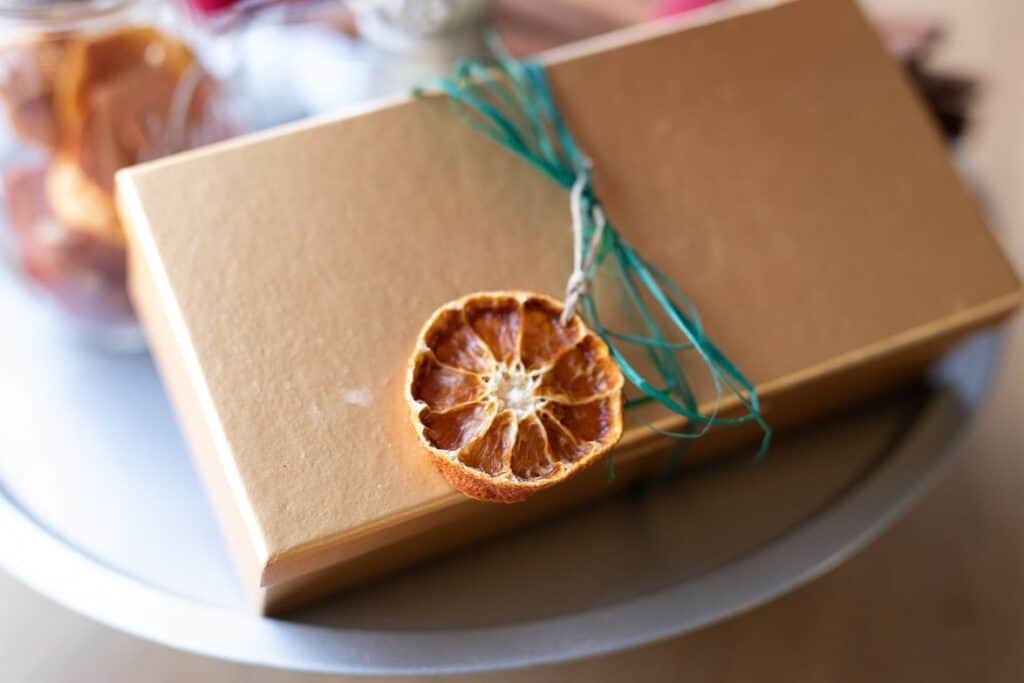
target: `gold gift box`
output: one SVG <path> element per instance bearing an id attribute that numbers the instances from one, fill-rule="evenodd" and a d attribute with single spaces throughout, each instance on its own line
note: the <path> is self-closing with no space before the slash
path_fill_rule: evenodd
<path id="1" fill-rule="evenodd" d="M 119 175 L 119 203 L 130 234 L 133 295 L 154 352 L 256 608 L 272 612 L 539 517 L 609 490 L 606 468 L 596 467 L 517 506 L 473 502 L 448 487 L 417 443 L 402 396 L 406 364 L 420 326 L 438 305 L 476 290 L 525 289 L 561 296 L 572 261 L 567 194 L 532 168 L 472 130 L 438 96 L 424 101 L 402 97 L 345 117 L 306 123 L 130 169 Z M 1006 317 L 1022 298 L 1018 281 L 951 165 L 938 132 L 866 20 L 849 0 L 797 0 L 715 19 L 675 20 L 627 30 L 555 51 L 546 57 L 555 98 L 581 146 L 595 161 L 597 189 L 618 229 L 694 300 L 713 339 L 757 385 L 769 422 L 781 429 L 883 390 L 919 371 L 965 333 Z M 650 406 L 632 411 L 616 455 L 616 486 L 664 464 L 667 439 L 644 426 L 679 427 L 678 421 Z M 717 429 L 690 449 L 688 463 L 756 437 L 756 430 Z M 694 366 L 689 366 L 705 406 L 712 388 Z"/>

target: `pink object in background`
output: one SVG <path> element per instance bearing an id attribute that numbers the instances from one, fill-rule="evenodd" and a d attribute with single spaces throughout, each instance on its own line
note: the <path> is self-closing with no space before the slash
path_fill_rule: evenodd
<path id="1" fill-rule="evenodd" d="M 655 11 L 655 15 L 659 17 L 669 16 L 713 4 L 717 0 L 662 0 L 658 4 Z"/>
<path id="2" fill-rule="evenodd" d="M 241 3 L 237 0 L 185 0 L 185 4 L 194 12 L 203 17 L 208 17 L 216 15 Z"/>

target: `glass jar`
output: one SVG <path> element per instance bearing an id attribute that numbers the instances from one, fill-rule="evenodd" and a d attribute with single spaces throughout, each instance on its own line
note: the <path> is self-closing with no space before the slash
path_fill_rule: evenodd
<path id="1" fill-rule="evenodd" d="M 121 168 L 220 139 L 233 132 L 225 112 L 221 86 L 204 67 L 181 28 L 186 26 L 172 4 L 141 0 L 0 0 L 0 169 L 3 213 L 10 258 L 25 278 L 56 302 L 81 332 L 107 346 L 122 348 L 142 343 L 127 292 L 126 243 L 114 200 L 114 173 Z"/>

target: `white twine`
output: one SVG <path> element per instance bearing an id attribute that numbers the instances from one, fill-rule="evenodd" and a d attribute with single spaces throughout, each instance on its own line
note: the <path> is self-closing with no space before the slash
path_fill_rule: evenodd
<path id="1" fill-rule="evenodd" d="M 584 255 L 583 244 L 584 223 L 582 209 L 582 196 L 588 181 L 588 173 L 582 172 L 577 175 L 570 196 L 570 207 L 572 218 L 573 244 L 573 270 L 568 279 L 566 287 L 565 304 L 560 320 L 563 325 L 567 324 L 573 316 L 579 301 L 586 293 L 589 286 L 590 273 L 601 241 L 606 221 L 603 210 L 598 206 L 591 207 L 591 218 L 594 228 L 587 250 Z"/>

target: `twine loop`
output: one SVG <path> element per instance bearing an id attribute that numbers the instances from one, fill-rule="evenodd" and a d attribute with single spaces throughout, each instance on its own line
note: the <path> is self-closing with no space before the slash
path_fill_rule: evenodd
<path id="1" fill-rule="evenodd" d="M 564 307 L 561 317 L 562 325 L 566 324 L 572 319 L 581 298 L 587 295 L 594 266 L 604 232 L 606 222 L 603 210 L 597 202 L 591 202 L 589 213 L 583 209 L 584 192 L 590 185 L 589 173 L 591 165 L 587 159 L 586 168 L 578 173 L 570 193 L 570 210 L 572 218 L 573 250 L 573 269 L 567 281 Z M 586 222 L 588 219 L 592 228 L 589 241 L 585 244 Z"/>

